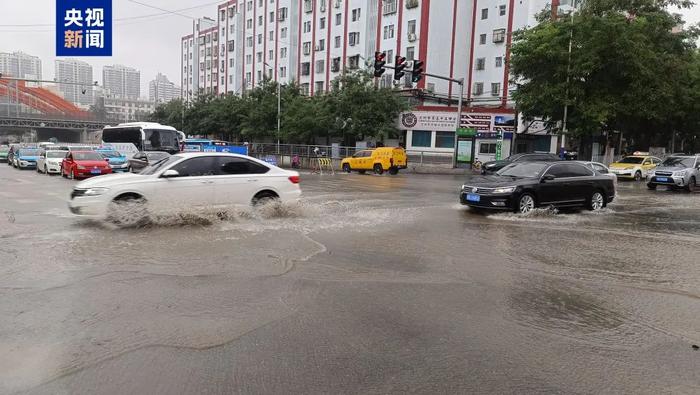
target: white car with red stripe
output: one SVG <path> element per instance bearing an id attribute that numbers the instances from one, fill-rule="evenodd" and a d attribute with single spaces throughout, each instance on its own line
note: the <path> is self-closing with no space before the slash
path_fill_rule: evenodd
<path id="1" fill-rule="evenodd" d="M 145 168 L 141 173 L 114 174 L 96 177 L 78 183 L 73 190 L 69 204 L 70 211 L 77 215 L 109 220 L 120 225 L 134 225 L 147 221 L 150 216 L 156 214 L 169 214 L 194 210 L 222 212 L 231 207 L 255 205 L 263 201 L 274 200 L 285 202 L 298 200 L 301 194 L 299 173 L 282 169 L 246 155 L 208 152 L 182 153 L 170 156 Z"/>

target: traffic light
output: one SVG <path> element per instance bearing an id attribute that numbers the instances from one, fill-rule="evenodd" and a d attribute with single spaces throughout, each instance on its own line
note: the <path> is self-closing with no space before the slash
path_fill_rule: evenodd
<path id="1" fill-rule="evenodd" d="M 421 80 L 424 72 L 423 68 L 424 62 L 420 60 L 414 60 L 413 64 L 412 73 L 412 83 L 416 83 Z"/>
<path id="2" fill-rule="evenodd" d="M 381 77 L 382 75 L 385 71 L 384 67 L 386 63 L 386 54 L 383 52 L 376 51 L 378 52 L 375 52 L 374 71 L 374 77 Z"/>
<path id="3" fill-rule="evenodd" d="M 399 81 L 405 74 L 403 70 L 405 69 L 406 65 L 406 58 L 396 54 L 395 59 L 395 68 L 393 80 Z"/>

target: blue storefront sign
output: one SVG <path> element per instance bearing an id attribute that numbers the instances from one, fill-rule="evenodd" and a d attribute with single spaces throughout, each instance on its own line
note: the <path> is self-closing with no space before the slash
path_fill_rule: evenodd
<path id="1" fill-rule="evenodd" d="M 56 0 L 56 56 L 112 56 L 112 0 Z"/>
<path id="2" fill-rule="evenodd" d="M 223 152 L 247 155 L 248 151 L 247 147 L 243 146 L 236 146 L 206 145 L 202 145 L 202 151 L 207 152 Z"/>

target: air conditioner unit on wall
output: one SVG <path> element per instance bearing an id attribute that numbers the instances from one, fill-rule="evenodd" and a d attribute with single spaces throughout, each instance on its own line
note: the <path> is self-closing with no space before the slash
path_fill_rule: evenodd
<path id="1" fill-rule="evenodd" d="M 414 33 L 409 33 L 408 36 L 408 40 L 409 42 L 413 42 L 417 40 L 417 35 Z"/>

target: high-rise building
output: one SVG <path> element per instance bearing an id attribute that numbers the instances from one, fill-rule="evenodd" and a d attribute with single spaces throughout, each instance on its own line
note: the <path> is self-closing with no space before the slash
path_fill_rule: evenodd
<path id="1" fill-rule="evenodd" d="M 166 103 L 176 98 L 180 98 L 180 87 L 176 86 L 173 82 L 169 81 L 165 75 L 158 73 L 155 79 L 149 82 L 149 101 L 159 103 Z"/>
<path id="2" fill-rule="evenodd" d="M 296 81 L 304 93 L 311 95 L 323 93 L 333 88 L 331 82 L 345 71 L 371 67 L 375 52 L 385 52 L 388 66 L 393 67 L 396 56 L 406 57 L 408 72 L 414 60 L 423 61 L 425 72 L 463 81 L 463 117 L 457 120 L 457 101 L 460 90 L 459 84 L 428 76 L 413 83 L 410 72 L 398 80 L 393 79 L 393 70 L 389 69 L 376 81 L 379 86 L 394 86 L 414 92 L 420 106 L 401 125 L 405 147 L 438 152 L 453 152 L 455 142 L 455 128 L 462 127 L 477 129 L 483 141 L 475 142 L 476 155 L 483 161 L 494 155 L 497 136 L 504 136 L 502 151 L 508 153 L 514 135 L 515 113 L 509 64 L 512 32 L 537 23 L 536 15 L 549 6 L 554 16 L 576 4 L 575 0 L 279 0 L 229 0 L 218 4 L 215 25 L 197 25 L 190 34 L 181 38 L 181 77 L 183 96 L 188 100 L 199 94 L 242 93 L 268 78 L 284 83 Z"/>
<path id="3" fill-rule="evenodd" d="M 21 52 L 14 52 L 10 53 L 0 53 L 0 72 L 4 75 L 18 78 L 37 79 L 42 79 L 42 64 L 40 58 Z"/>
<path id="4" fill-rule="evenodd" d="M 103 66 L 103 85 L 109 96 L 117 98 L 132 99 L 138 99 L 140 95 L 140 71 L 133 68 L 121 65 Z"/>
<path id="5" fill-rule="evenodd" d="M 93 83 L 94 85 L 92 66 L 86 62 L 76 59 L 67 58 L 65 59 L 57 59 L 55 62 L 55 79 L 58 83 L 58 88 L 65 99 L 79 105 L 86 106 L 92 105 L 94 101 L 93 88 Z"/>

